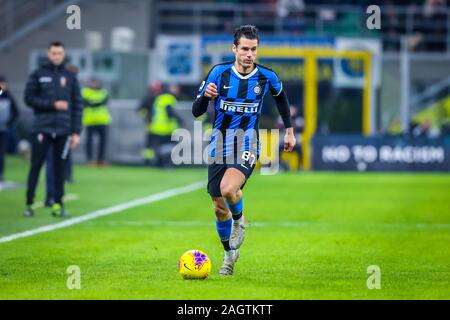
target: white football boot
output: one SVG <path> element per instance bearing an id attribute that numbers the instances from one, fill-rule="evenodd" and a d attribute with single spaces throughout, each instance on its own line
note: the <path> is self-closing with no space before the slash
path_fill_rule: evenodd
<path id="1" fill-rule="evenodd" d="M 230 241 L 230 248 L 235 249 L 239 249 L 242 244 L 244 240 L 245 234 L 245 218 L 243 214 L 240 219 L 236 220 L 233 220 L 232 228 L 231 232 Z"/>
<path id="2" fill-rule="evenodd" d="M 223 264 L 222 265 L 219 272 L 220 275 L 231 275 L 233 274 L 234 266 L 239 257 L 239 250 L 228 250 L 230 251 L 225 251 Z"/>

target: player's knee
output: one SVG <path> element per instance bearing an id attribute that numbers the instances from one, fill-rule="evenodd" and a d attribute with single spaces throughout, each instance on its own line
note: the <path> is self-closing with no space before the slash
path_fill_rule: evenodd
<path id="1" fill-rule="evenodd" d="M 233 197 L 236 195 L 236 191 L 234 186 L 231 184 L 221 184 L 221 186 L 220 187 L 222 196 L 228 199 L 228 198 Z"/>

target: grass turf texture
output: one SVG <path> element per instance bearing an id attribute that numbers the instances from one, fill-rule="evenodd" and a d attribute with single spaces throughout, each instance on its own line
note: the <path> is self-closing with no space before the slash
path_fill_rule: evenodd
<path id="1" fill-rule="evenodd" d="M 256 171 L 244 190 L 244 209 L 250 224 L 233 277 L 221 278 L 218 274 L 223 252 L 215 230 L 211 202 L 204 189 L 128 210 L 66 228 L 0 244 L 0 299 L 432 299 L 450 299 L 450 174 L 284 173 L 273 176 L 261 176 Z M 76 216 L 161 191 L 206 179 L 206 169 L 159 170 L 144 168 L 113 167 L 97 169 L 77 166 L 75 170 L 75 184 L 67 186 L 67 193 L 76 193 L 80 199 L 66 204 L 71 215 Z M 24 188 L 0 192 L 0 237 L 61 220 L 50 217 L 50 209 L 38 209 L 35 217 L 29 220 L 22 217 Z M 178 257 L 185 251 L 194 247 L 208 252 L 213 264 L 212 274 L 204 281 L 184 281 L 176 272 Z M 21 159 L 8 158 L 7 180 L 25 181 L 26 165 Z M 378 265 L 381 269 L 381 290 L 369 290 L 366 285 L 368 265 Z M 66 268 L 77 264 L 81 269 L 81 290 L 68 290 Z M 37 198 L 43 199 L 43 180 Z"/>

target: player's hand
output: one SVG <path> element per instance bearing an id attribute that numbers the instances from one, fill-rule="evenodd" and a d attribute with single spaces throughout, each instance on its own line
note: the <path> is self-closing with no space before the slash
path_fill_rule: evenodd
<path id="1" fill-rule="evenodd" d="M 218 96 L 218 92 L 217 87 L 214 83 L 209 83 L 206 88 L 205 91 L 204 96 L 205 96 L 209 98 L 214 98 Z"/>
<path id="2" fill-rule="evenodd" d="M 54 102 L 54 106 L 56 110 L 60 111 L 64 111 L 68 110 L 68 102 L 63 100 L 58 100 Z"/>
<path id="3" fill-rule="evenodd" d="M 293 149 L 296 143 L 296 139 L 293 130 L 293 128 L 287 128 L 286 131 L 284 138 L 284 151 L 291 152 Z"/>
<path id="4" fill-rule="evenodd" d="M 77 146 L 79 145 L 80 141 L 80 136 L 77 134 L 73 134 L 72 133 L 71 138 L 70 148 L 73 149 Z"/>

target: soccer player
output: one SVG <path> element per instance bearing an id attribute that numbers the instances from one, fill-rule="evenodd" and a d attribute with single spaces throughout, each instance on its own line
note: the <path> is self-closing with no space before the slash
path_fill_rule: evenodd
<path id="1" fill-rule="evenodd" d="M 211 140 L 209 145 L 208 184 L 207 189 L 212 199 L 217 220 L 216 227 L 225 251 L 223 264 L 220 270 L 220 275 L 232 275 L 235 263 L 239 256 L 239 248 L 243 243 L 245 231 L 245 219 L 243 213 L 243 196 L 242 189 L 253 170 L 259 155 L 260 148 L 258 130 L 258 122 L 261 112 L 263 99 L 267 92 L 271 93 L 274 98 L 286 130 L 284 138 L 284 151 L 292 151 L 296 141 L 290 119 L 289 103 L 281 82 L 276 73 L 270 69 L 255 63 L 259 41 L 258 29 L 250 25 L 244 25 L 236 29 L 232 49 L 236 59 L 232 62 L 227 62 L 216 65 L 212 68 L 201 85 L 196 99 L 193 104 L 192 111 L 193 115 L 197 117 L 205 113 L 211 99 L 214 99 L 215 115 Z"/>

